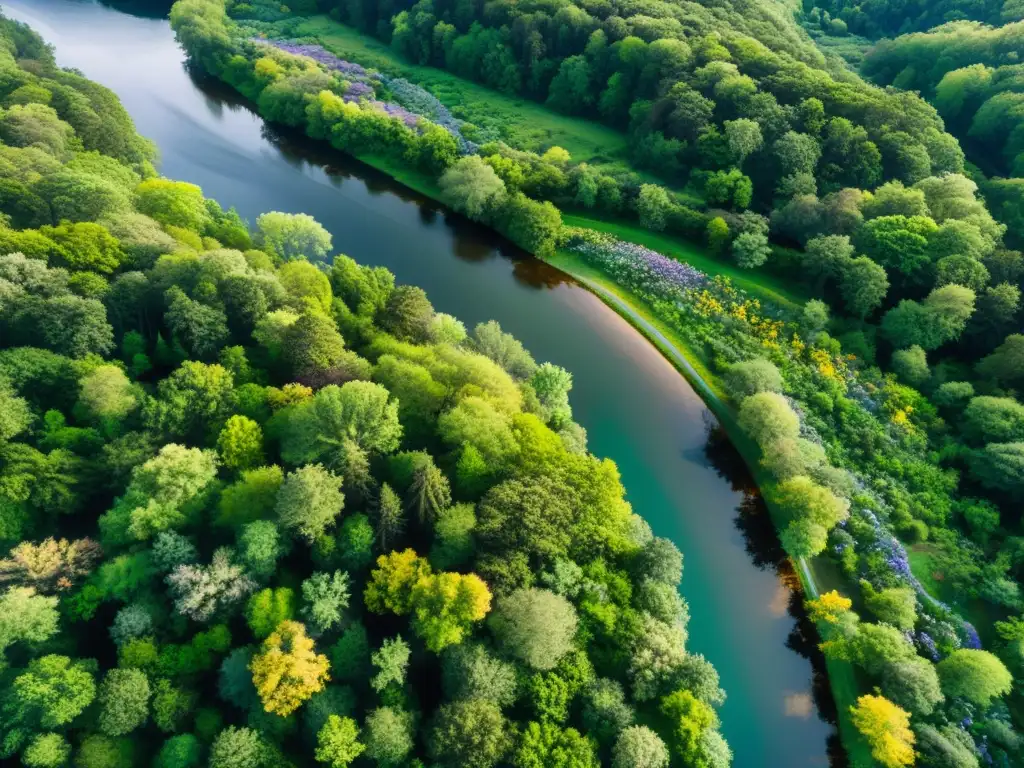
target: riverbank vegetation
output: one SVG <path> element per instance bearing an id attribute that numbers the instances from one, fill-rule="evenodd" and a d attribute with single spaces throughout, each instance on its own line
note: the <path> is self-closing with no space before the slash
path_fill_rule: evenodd
<path id="1" fill-rule="evenodd" d="M 493 321 L 469 331 L 455 318 L 435 311 L 423 291 L 333 252 L 330 234 L 308 215 L 267 212 L 252 228 L 191 185 L 156 176 L 153 154 L 111 92 L 54 65 L 53 54 L 30 29 L 0 17 L 0 154 L 4 192 L 0 205 L 0 581 L 0 758 L 35 768 L 190 768 L 266 768 L 292 765 L 599 766 L 729 765 L 731 752 L 716 728 L 724 695 L 711 664 L 685 650 L 687 609 L 678 592 L 683 556 L 630 511 L 614 464 L 587 453 L 585 431 L 571 419 L 569 372 L 533 357 Z"/>
<path id="2" fill-rule="evenodd" d="M 1015 764 L 1022 748 L 1011 723 L 1023 692 L 1008 681 L 1024 672 L 1019 628 L 1024 564 L 1019 507 L 1013 501 L 1021 490 L 1020 335 L 1021 256 L 986 206 L 958 144 L 932 107 L 913 93 L 875 87 L 828 62 L 783 7 L 764 1 L 715 7 L 653 3 L 640 8 L 568 3 L 557 10 L 511 5 L 468 6 L 422 1 L 407 9 L 361 2 L 306 4 L 390 43 L 404 57 L 628 131 L 632 163 L 699 187 L 709 206 L 700 210 L 667 187 L 596 172 L 558 146 L 531 153 L 476 133 L 429 93 L 336 56 L 315 40 L 274 38 L 291 15 L 267 4 L 180 0 L 171 19 L 191 58 L 250 97 L 264 114 L 356 154 L 384 152 L 435 175 L 440 199 L 543 257 L 560 248 L 581 258 L 652 307 L 730 391 L 742 427 L 764 452 L 765 489 L 787 550 L 795 557 L 831 557 L 848 577 L 850 598 L 827 593 L 814 606 L 828 654 L 856 665 L 865 693 L 879 685 L 886 700 L 851 702 L 850 716 L 881 763 L 905 765 L 912 741 L 921 765 Z M 817 297 L 796 310 L 739 290 L 731 282 L 640 245 L 589 229 L 565 226 L 558 208 L 579 208 L 600 219 L 628 216 L 648 230 L 703 239 L 710 252 L 747 270 L 767 263 Z M 972 697 L 955 679 L 967 667 L 996 682 L 991 695 Z M 897 746 L 879 736 L 891 726 Z"/>

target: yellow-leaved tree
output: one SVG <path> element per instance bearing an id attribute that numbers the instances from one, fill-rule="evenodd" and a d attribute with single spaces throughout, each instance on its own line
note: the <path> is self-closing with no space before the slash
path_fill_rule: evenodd
<path id="1" fill-rule="evenodd" d="M 306 635 L 305 625 L 294 621 L 283 621 L 263 642 L 261 652 L 252 659 L 249 668 L 253 676 L 253 682 L 262 701 L 265 711 L 282 716 L 288 716 L 315 693 L 322 691 L 329 678 L 328 672 L 329 664 L 327 657 L 316 653 L 313 640 Z"/>
<path id="2" fill-rule="evenodd" d="M 915 738 L 910 726 L 910 714 L 884 697 L 866 694 L 858 699 L 856 706 L 851 707 L 851 714 L 854 724 L 871 745 L 872 756 L 887 768 L 900 768 L 913 765 L 915 757 L 913 746 Z"/>
<path id="3" fill-rule="evenodd" d="M 486 584 L 476 575 L 445 572 L 421 579 L 413 589 L 413 629 L 425 642 L 429 650 L 439 652 L 446 647 L 461 642 L 471 628 L 472 623 L 482 620 L 491 608 L 491 594 Z"/>

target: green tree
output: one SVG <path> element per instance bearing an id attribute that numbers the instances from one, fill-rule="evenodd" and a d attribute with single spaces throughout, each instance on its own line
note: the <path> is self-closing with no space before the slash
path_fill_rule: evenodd
<path id="1" fill-rule="evenodd" d="M 389 707 L 380 707 L 367 714 L 364 726 L 364 739 L 367 757 L 386 767 L 402 765 L 413 748 L 413 727 L 412 718 L 409 713 Z"/>
<path id="2" fill-rule="evenodd" d="M 645 726 L 630 726 L 621 732 L 615 744 L 612 755 L 612 768 L 666 768 L 669 764 L 669 754 L 668 749 L 663 741 L 656 732 Z"/>
<path id="3" fill-rule="evenodd" d="M 424 341 L 429 338 L 429 329 L 435 311 L 421 288 L 410 286 L 400 286 L 392 291 L 379 317 L 381 327 L 399 338 L 411 341 Z"/>
<path id="4" fill-rule="evenodd" d="M 304 466 L 288 474 L 278 493 L 275 509 L 280 525 L 287 530 L 292 530 L 310 542 L 323 535 L 343 509 L 344 497 L 341 490 L 342 480 L 320 464 Z"/>
<path id="5" fill-rule="evenodd" d="M 332 573 L 316 572 L 302 583 L 303 614 L 318 633 L 326 632 L 341 624 L 345 610 L 348 606 L 350 598 L 348 574 L 340 570 Z"/>
<path id="6" fill-rule="evenodd" d="M 222 463 L 229 469 L 238 471 L 248 469 L 261 464 L 263 460 L 263 432 L 258 423 L 244 416 L 234 415 L 227 420 L 217 439 L 217 449 Z"/>
<path id="7" fill-rule="evenodd" d="M 96 697 L 96 687 L 90 663 L 58 655 L 46 655 L 31 661 L 26 669 L 16 674 L 0 702 L 0 709 L 3 713 L 5 726 L 12 729 L 41 730 L 57 729 L 67 726 L 87 708 Z"/>
<path id="8" fill-rule="evenodd" d="M 501 203 L 505 193 L 505 185 L 501 178 L 495 173 L 493 168 L 476 155 L 470 155 L 460 159 L 446 171 L 439 181 L 442 193 L 446 201 L 455 209 L 473 219 L 480 220 L 488 212 Z"/>
<path id="9" fill-rule="evenodd" d="M 846 308 L 851 314 L 864 319 L 882 303 L 889 289 L 889 282 L 885 270 L 866 256 L 861 256 L 848 261 L 842 270 L 840 287 Z"/>
<path id="10" fill-rule="evenodd" d="M 209 768 L 262 768 L 271 764 L 271 750 L 258 732 L 250 728 L 229 726 L 219 733 L 210 747 L 209 760 Z"/>
<path id="11" fill-rule="evenodd" d="M 477 698 L 442 705 L 436 717 L 428 738 L 428 748 L 432 759 L 445 768 L 491 768 L 499 763 L 512 746 L 506 721 L 497 705 Z"/>
<path id="12" fill-rule="evenodd" d="M 366 749 L 365 745 L 359 741 L 359 729 L 355 721 L 348 717 L 343 718 L 332 714 L 317 736 L 317 747 L 314 754 L 317 761 L 326 763 L 333 768 L 345 768 Z"/>
<path id="13" fill-rule="evenodd" d="M 920 346 L 915 345 L 905 349 L 894 352 L 890 364 L 892 369 L 901 380 L 911 386 L 920 387 L 930 378 L 931 374 L 928 364 L 926 353 Z"/>
<path id="14" fill-rule="evenodd" d="M 958 649 L 937 664 L 937 668 L 943 692 L 950 697 L 962 697 L 982 707 L 987 707 L 993 700 L 1009 692 L 1012 685 L 1012 676 L 1001 661 L 991 653 L 984 650 Z"/>
<path id="15" fill-rule="evenodd" d="M 380 648 L 371 655 L 371 662 L 378 671 L 371 680 L 372 687 L 379 693 L 383 692 L 389 685 L 403 686 L 405 682 L 411 653 L 409 645 L 398 635 L 393 638 L 384 640 Z"/>
<path id="16" fill-rule="evenodd" d="M 583 736 L 573 728 L 562 728 L 552 723 L 544 723 L 530 722 L 520 737 L 512 756 L 512 764 L 518 768 L 544 768 L 548 766 L 560 768 L 596 768 L 600 765 L 595 746 L 591 739 Z"/>
<path id="17" fill-rule="evenodd" d="M 659 231 L 665 229 L 673 205 L 666 190 L 658 185 L 646 184 L 641 186 L 636 203 L 637 211 L 641 225 L 648 229 Z"/>
<path id="18" fill-rule="evenodd" d="M 306 214 L 290 214 L 279 212 L 268 212 L 260 215 L 257 219 L 260 247 L 284 261 L 305 258 L 312 262 L 324 262 L 329 255 L 332 247 L 332 239 L 330 233 L 312 217 Z"/>
<path id="19" fill-rule="evenodd" d="M 0 626 L 0 654 L 12 645 L 19 642 L 34 644 L 45 642 L 58 631 L 57 598 L 40 595 L 31 587 L 9 587 L 0 597 L 0 614 L 5 617 Z"/>
<path id="20" fill-rule="evenodd" d="M 255 637 L 261 640 L 268 636 L 283 622 L 292 620 L 296 614 L 295 597 L 294 590 L 286 587 L 267 588 L 254 593 L 248 599 L 245 612 L 247 622 Z"/>
<path id="21" fill-rule="evenodd" d="M 169 738 L 161 748 L 154 764 L 157 768 L 199 768 L 201 761 L 202 747 L 197 738 L 191 734 L 183 734 Z"/>
<path id="22" fill-rule="evenodd" d="M 727 387 L 734 398 L 741 401 L 748 396 L 763 392 L 781 392 L 783 387 L 782 377 L 777 367 L 769 361 L 763 358 L 755 358 L 750 360 L 736 363 L 730 367 L 725 377 Z"/>
<path id="23" fill-rule="evenodd" d="M 783 438 L 797 438 L 799 431 L 800 419 L 783 396 L 774 392 L 760 392 L 744 399 L 741 404 L 739 414 L 739 426 L 760 445 L 764 446 Z"/>
<path id="24" fill-rule="evenodd" d="M 99 688 L 98 700 L 100 704 L 99 725 L 102 732 L 109 736 L 123 736 L 144 724 L 148 718 L 151 693 L 150 683 L 145 673 L 137 669 L 114 669 L 107 672 Z"/>
<path id="25" fill-rule="evenodd" d="M 202 231 L 209 220 L 209 215 L 201 189 L 197 185 L 162 179 L 150 179 L 139 184 L 135 191 L 137 209 L 141 212 L 163 224 L 194 231 Z"/>
<path id="26" fill-rule="evenodd" d="M 22 754 L 22 761 L 26 768 L 57 768 L 66 765 L 71 755 L 71 747 L 62 735 L 55 733 L 37 734 L 29 743 Z"/>
<path id="27" fill-rule="evenodd" d="M 569 650 L 576 632 L 577 620 L 575 609 L 566 599 L 548 590 L 536 589 L 526 589 L 517 591 L 500 600 L 489 621 L 490 629 L 504 652 L 538 670 L 552 669 Z"/>

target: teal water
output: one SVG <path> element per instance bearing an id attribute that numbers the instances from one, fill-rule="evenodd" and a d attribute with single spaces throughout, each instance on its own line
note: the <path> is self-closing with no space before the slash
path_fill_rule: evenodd
<path id="1" fill-rule="evenodd" d="M 729 698 L 721 711 L 724 732 L 741 768 L 799 768 L 829 765 L 828 743 L 835 730 L 822 718 L 815 700 L 831 701 L 805 654 L 810 645 L 798 621 L 800 600 L 778 568 L 780 553 L 763 509 L 743 488 L 748 481 L 729 446 L 715 439 L 714 420 L 687 382 L 629 325 L 567 277 L 340 154 L 270 128 L 224 87 L 190 76 L 166 20 L 137 17 L 87 0 L 15 0 L 1 3 L 5 14 L 32 24 L 56 49 L 58 60 L 117 92 L 142 133 L 157 142 L 162 173 L 201 185 L 206 193 L 250 219 L 268 210 L 311 213 L 333 233 L 335 248 L 364 263 L 388 266 L 401 282 L 422 285 L 438 310 L 454 314 L 470 326 L 491 317 L 524 342 L 538 360 L 550 360 L 572 371 L 575 383 L 571 398 L 576 418 L 589 432 L 591 451 L 617 461 L 633 507 L 649 521 L 656 533 L 674 540 L 686 556 L 682 592 L 690 605 L 689 650 L 704 654 L 718 669 Z"/>

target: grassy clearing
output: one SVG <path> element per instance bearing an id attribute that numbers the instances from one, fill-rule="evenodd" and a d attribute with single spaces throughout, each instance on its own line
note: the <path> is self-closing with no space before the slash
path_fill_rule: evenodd
<path id="1" fill-rule="evenodd" d="M 628 168 L 626 137 L 619 131 L 592 121 L 560 114 L 529 100 L 497 92 L 436 68 L 408 63 L 383 43 L 323 16 L 315 16 L 298 25 L 295 35 L 316 37 L 323 46 L 338 56 L 390 74 L 403 77 L 430 91 L 458 117 L 502 138 L 508 144 L 522 149 L 541 152 L 554 145 L 564 147 L 574 159 L 595 165 Z"/>
<path id="2" fill-rule="evenodd" d="M 649 231 L 629 222 L 603 220 L 575 214 L 567 214 L 562 216 L 566 225 L 587 228 L 611 234 L 622 240 L 639 244 L 693 266 L 710 275 L 721 275 L 729 278 L 735 285 L 754 297 L 791 309 L 797 309 L 810 297 L 797 288 L 784 284 L 778 279 L 760 270 L 744 270 L 710 254 L 707 250 L 691 242 L 670 236 Z"/>

